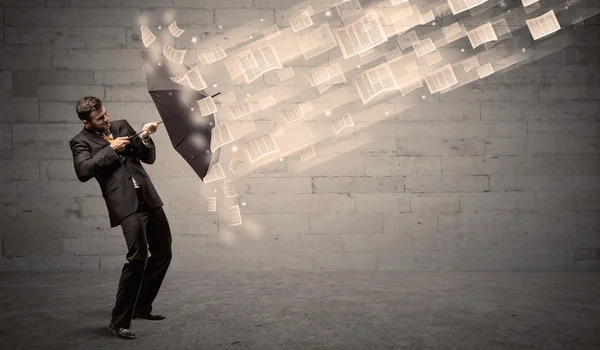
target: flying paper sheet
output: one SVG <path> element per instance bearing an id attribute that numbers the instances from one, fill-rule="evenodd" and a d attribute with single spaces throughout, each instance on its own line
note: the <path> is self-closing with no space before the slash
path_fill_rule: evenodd
<path id="1" fill-rule="evenodd" d="M 343 55 L 345 59 L 349 58 L 371 49 L 387 41 L 387 37 L 381 24 L 378 16 L 376 10 L 368 10 L 361 18 L 350 24 L 341 28 L 336 29 L 334 33 Z"/>
<path id="2" fill-rule="evenodd" d="M 448 88 L 452 86 L 458 82 L 450 64 L 448 64 L 441 69 L 425 77 L 425 79 L 431 94 Z"/>
<path id="3" fill-rule="evenodd" d="M 498 39 L 491 23 L 489 22 L 472 30 L 467 32 L 468 37 L 473 49 L 486 42 L 494 41 Z"/>
<path id="4" fill-rule="evenodd" d="M 308 60 L 321 54 L 324 53 L 337 46 L 336 42 L 330 27 L 326 22 L 310 33 L 297 38 L 297 42 L 305 59 Z"/>
<path id="5" fill-rule="evenodd" d="M 343 114 L 345 115 L 335 117 L 333 122 L 332 123 L 333 128 L 336 135 L 340 133 L 343 129 L 349 127 L 353 127 L 355 126 L 350 114 Z"/>
<path id="6" fill-rule="evenodd" d="M 229 217 L 229 227 L 237 226 L 242 225 L 242 220 L 239 205 L 234 205 L 236 206 L 233 206 L 228 209 Z"/>
<path id="7" fill-rule="evenodd" d="M 172 46 L 167 43 L 163 43 L 163 55 L 169 60 L 176 63 L 181 64 L 183 63 L 183 60 L 187 50 L 178 50 L 176 49 Z"/>
<path id="8" fill-rule="evenodd" d="M 181 29 L 177 26 L 177 24 L 175 20 L 168 28 L 169 32 L 175 37 L 178 37 L 185 32 Z"/>
<path id="9" fill-rule="evenodd" d="M 156 36 L 144 25 L 141 26 L 142 41 L 145 47 L 149 46 L 156 40 Z"/>
<path id="10" fill-rule="evenodd" d="M 270 154 L 275 153 L 279 151 L 277 146 L 273 138 L 270 134 L 264 134 L 259 137 L 248 142 L 247 147 L 247 153 L 249 157 L 251 164 L 265 157 Z"/>
<path id="11" fill-rule="evenodd" d="M 387 63 L 381 65 L 366 71 L 359 75 L 354 81 L 354 85 L 360 96 L 364 105 L 377 96 L 384 92 L 398 88 L 399 86 L 395 79 L 392 71 Z"/>
<path id="12" fill-rule="evenodd" d="M 553 10 L 549 10 L 546 14 L 532 19 L 526 20 L 526 23 L 532 36 L 535 41 L 541 38 L 549 35 L 560 30 L 560 25 Z"/>
<path id="13" fill-rule="evenodd" d="M 206 184 L 225 178 L 225 174 L 219 161 L 210 168 L 203 181 Z"/>

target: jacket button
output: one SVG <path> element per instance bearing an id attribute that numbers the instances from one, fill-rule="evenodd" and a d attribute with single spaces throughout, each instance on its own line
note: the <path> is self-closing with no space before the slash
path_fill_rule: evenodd
<path id="1" fill-rule="evenodd" d="M 133 178 L 130 176 L 127 178 L 131 180 Z"/>
<path id="2" fill-rule="evenodd" d="M 190 158 L 195 159 L 197 157 L 194 155 Z"/>

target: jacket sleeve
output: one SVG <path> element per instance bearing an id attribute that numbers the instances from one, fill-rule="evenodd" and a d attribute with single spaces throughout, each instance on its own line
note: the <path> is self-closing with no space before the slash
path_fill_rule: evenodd
<path id="1" fill-rule="evenodd" d="M 149 136 L 148 139 L 149 145 L 144 145 L 140 137 L 133 137 L 132 141 L 137 157 L 144 163 L 149 164 L 153 164 L 156 159 L 156 149 L 153 141 Z M 125 126 L 131 135 L 138 134 L 129 123 L 127 120 L 124 120 Z"/>
<path id="2" fill-rule="evenodd" d="M 72 151 L 74 167 L 77 177 L 81 182 L 85 182 L 96 176 L 97 173 L 103 169 L 110 166 L 113 162 L 118 161 L 119 157 L 117 153 L 111 147 L 107 146 L 93 156 L 91 154 L 90 147 L 83 142 L 72 139 L 70 142 L 70 147 Z"/>

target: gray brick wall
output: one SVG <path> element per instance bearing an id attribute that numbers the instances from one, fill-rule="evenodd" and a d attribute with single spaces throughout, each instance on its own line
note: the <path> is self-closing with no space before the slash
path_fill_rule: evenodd
<path id="1" fill-rule="evenodd" d="M 264 270 L 287 269 L 316 270 L 584 270 L 600 268 L 600 37 L 598 0 L 582 0 L 565 10 L 563 0 L 540 0 L 541 9 L 530 16 L 543 14 L 544 9 L 564 10 L 571 17 L 585 16 L 584 27 L 569 30 L 569 46 L 551 42 L 538 50 L 536 59 L 445 93 L 431 95 L 425 90 L 352 111 L 356 127 L 317 145 L 317 157 L 303 162 L 294 154 L 235 178 L 244 220 L 243 227 L 229 227 L 225 216 L 207 212 L 205 197 L 212 194 L 213 186 L 204 185 L 172 148 L 164 129 L 154 135 L 158 156 L 156 163 L 146 167 L 165 204 L 173 235 L 173 270 Z M 289 0 L 0 0 L 0 270 L 120 270 L 127 250 L 119 227 L 111 229 L 99 187 L 94 180 L 82 184 L 75 176 L 68 140 L 83 128 L 74 111 L 74 102 L 84 94 L 100 97 L 116 119 L 127 118 L 138 131 L 145 122 L 161 119 L 147 93 L 140 58 L 139 20 L 155 29 L 175 21 L 186 31 L 177 41 L 178 47 L 189 47 L 192 34 L 200 38 L 195 47 L 234 46 L 273 24 L 288 27 L 291 7 L 302 2 Z M 291 96 L 278 109 L 318 96 L 299 80 L 280 81 L 273 71 L 247 86 L 232 83 L 221 66 L 206 76 L 207 83 L 219 83 L 219 91 L 235 90 L 238 96 L 271 90 Z M 297 76 L 340 56 L 337 48 L 310 61 L 296 60 L 294 66 Z M 286 125 L 279 119 L 261 113 L 254 118 L 260 130 L 271 131 Z M 335 108 L 346 96 L 332 92 L 315 103 L 317 109 Z M 439 48 L 445 59 L 460 59 L 464 42 Z M 329 122 L 316 119 L 306 123 L 316 134 L 329 132 Z M 283 42 L 277 50 L 294 52 L 293 42 Z M 333 15 L 328 21 L 333 28 L 345 24 Z M 397 43 L 394 39 L 382 46 L 388 51 Z M 509 23 L 515 31 L 525 23 L 517 21 Z M 516 48 L 522 41 L 523 33 L 514 37 Z M 423 26 L 415 29 L 421 34 L 432 30 Z M 377 5 L 378 1 L 361 1 L 364 6 Z M 425 7 L 434 1 L 410 2 Z M 441 25 L 453 22 L 454 18 L 442 18 Z M 316 9 L 326 1 L 312 1 Z"/>

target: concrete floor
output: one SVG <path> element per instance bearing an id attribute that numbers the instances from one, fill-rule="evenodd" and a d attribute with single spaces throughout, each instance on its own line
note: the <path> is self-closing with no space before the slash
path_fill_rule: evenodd
<path id="1" fill-rule="evenodd" d="M 123 341 L 110 334 L 107 329 L 119 273 L 33 273 L 3 272 L 0 284 L 0 349 L 315 349 L 600 349 L 600 272 L 490 273 L 322 272 L 282 271 L 278 272 L 169 272 L 154 305 L 155 312 L 167 315 L 164 321 L 133 320 L 132 327 L 140 339 Z"/>

